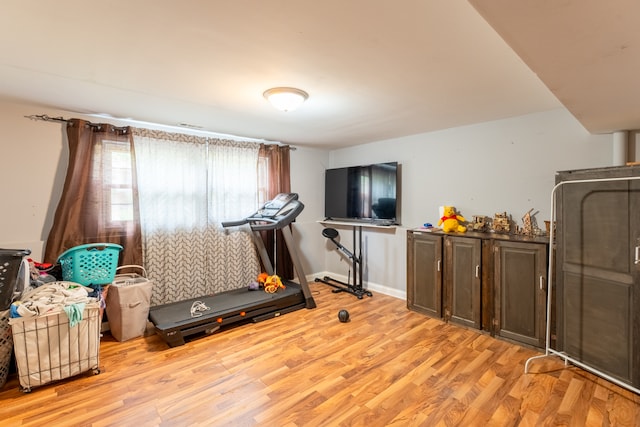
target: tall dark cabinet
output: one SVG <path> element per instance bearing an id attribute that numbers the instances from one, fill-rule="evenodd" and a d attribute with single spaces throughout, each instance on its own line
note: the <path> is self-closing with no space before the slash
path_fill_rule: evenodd
<path id="1" fill-rule="evenodd" d="M 640 181 L 625 179 L 640 176 L 640 166 L 617 167 L 557 172 L 556 182 L 561 184 L 556 193 L 557 247 L 556 264 L 558 350 L 585 364 L 635 387 L 640 385 Z"/>

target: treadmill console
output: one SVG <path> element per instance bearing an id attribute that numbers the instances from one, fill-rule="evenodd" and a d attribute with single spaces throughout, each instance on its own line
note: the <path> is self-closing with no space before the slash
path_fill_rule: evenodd
<path id="1" fill-rule="evenodd" d="M 274 199 L 266 203 L 253 214 L 240 220 L 226 221 L 222 222 L 223 228 L 239 226 L 248 223 L 253 230 L 265 230 L 280 229 L 290 224 L 300 213 L 304 209 L 304 205 L 299 201 L 297 193 L 282 193 L 277 195 Z"/>
<path id="2" fill-rule="evenodd" d="M 299 199 L 297 193 L 280 193 L 272 200 L 268 202 L 258 211 L 254 217 L 273 218 L 275 217 L 289 205 L 291 201 Z"/>

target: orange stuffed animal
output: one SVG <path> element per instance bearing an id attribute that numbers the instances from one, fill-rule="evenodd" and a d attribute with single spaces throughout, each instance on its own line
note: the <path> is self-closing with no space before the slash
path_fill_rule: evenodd
<path id="1" fill-rule="evenodd" d="M 279 277 L 280 276 L 274 275 L 269 276 L 267 273 L 262 272 L 258 277 L 257 280 L 260 285 L 264 288 L 265 292 L 269 293 L 273 293 L 277 292 L 280 288 L 284 289 L 286 288 Z"/>

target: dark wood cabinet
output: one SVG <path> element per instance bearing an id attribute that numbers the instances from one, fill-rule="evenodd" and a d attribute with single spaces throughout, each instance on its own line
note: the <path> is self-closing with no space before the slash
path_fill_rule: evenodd
<path id="1" fill-rule="evenodd" d="M 445 242 L 444 293 L 445 320 L 471 327 L 481 329 L 482 308 L 481 301 L 482 269 L 482 239 L 448 235 L 444 237 Z"/>
<path id="2" fill-rule="evenodd" d="M 407 307 L 412 310 L 438 318 L 442 317 L 442 236 L 419 232 L 409 231 L 407 235 Z"/>
<path id="3" fill-rule="evenodd" d="M 533 346 L 541 348 L 545 346 L 546 328 L 547 252 L 547 245 L 543 244 L 495 240 L 493 244 L 494 286 L 494 331 L 496 335 Z"/>
<path id="4" fill-rule="evenodd" d="M 557 193 L 557 265 L 556 269 L 557 291 L 557 319 L 558 349 L 575 359 L 606 374 L 636 387 L 640 386 L 640 266 L 638 262 L 640 242 L 640 181 L 627 179 L 640 176 L 640 166 L 625 166 L 608 168 L 558 172 L 556 181 L 559 185 Z"/>
<path id="5" fill-rule="evenodd" d="M 546 300 L 548 239 L 474 232 L 460 233 L 424 232 L 409 229 L 407 237 L 407 305 L 409 309 L 528 345 L 543 348 L 545 344 L 546 321 Z"/>

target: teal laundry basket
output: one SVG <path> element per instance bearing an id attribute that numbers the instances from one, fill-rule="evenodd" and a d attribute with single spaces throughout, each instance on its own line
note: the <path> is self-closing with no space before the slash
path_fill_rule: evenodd
<path id="1" fill-rule="evenodd" d="M 123 248 L 121 245 L 109 243 L 97 243 L 77 246 L 69 249 L 59 256 L 58 261 L 61 264 L 63 280 L 78 283 L 86 286 L 97 285 L 106 285 L 111 283 L 115 276 L 120 253 Z"/>

